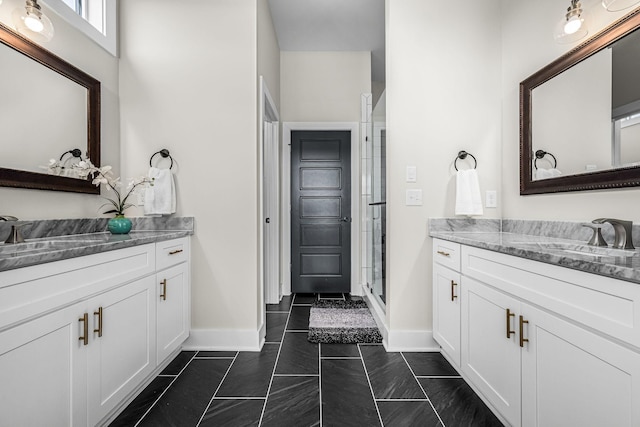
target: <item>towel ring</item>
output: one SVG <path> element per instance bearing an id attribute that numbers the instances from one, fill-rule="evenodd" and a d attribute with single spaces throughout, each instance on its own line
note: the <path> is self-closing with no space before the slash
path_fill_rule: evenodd
<path id="1" fill-rule="evenodd" d="M 542 159 L 544 156 L 548 155 L 552 157 L 554 161 L 554 164 L 553 169 L 557 168 L 557 160 L 554 155 L 550 153 L 543 150 L 537 150 L 535 153 L 534 166 L 536 170 L 538 169 L 537 165 L 537 161 L 538 159 Z"/>
<path id="2" fill-rule="evenodd" d="M 169 158 L 171 162 L 169 170 L 170 169 L 172 169 L 173 165 L 173 159 L 171 155 L 170 154 L 169 150 L 165 149 L 162 149 L 152 155 L 149 162 L 150 166 L 153 166 L 152 163 L 153 158 L 157 155 L 160 154 L 162 158 Z"/>
<path id="3" fill-rule="evenodd" d="M 62 161 L 64 157 L 68 154 L 70 154 L 74 157 L 79 158 L 81 159 L 82 153 L 80 149 L 76 148 L 65 152 L 61 155 L 59 160 Z"/>
<path id="4" fill-rule="evenodd" d="M 473 159 L 475 164 L 473 169 L 477 169 L 477 159 L 471 154 L 463 150 L 459 152 L 454 162 L 454 167 L 457 172 L 458 170 L 457 165 L 457 161 L 458 159 L 465 160 L 467 156 L 471 156 Z"/>

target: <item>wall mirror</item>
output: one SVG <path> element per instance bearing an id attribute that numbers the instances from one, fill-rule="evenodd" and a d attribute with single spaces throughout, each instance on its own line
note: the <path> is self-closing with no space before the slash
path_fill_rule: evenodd
<path id="1" fill-rule="evenodd" d="M 50 158 L 58 159 L 66 153 L 63 160 L 74 162 L 72 152 L 90 159 L 95 165 L 100 165 L 100 82 L 72 65 L 0 23 L 0 62 L 2 70 L 0 81 L 0 115 L 0 186 L 76 192 L 98 194 L 100 190 L 88 180 L 77 177 L 51 174 L 46 169 Z"/>
<path id="2" fill-rule="evenodd" d="M 640 78 L 640 9 L 637 9 L 521 82 L 520 87 L 520 195 L 556 192 L 605 189 L 640 185 Z"/>

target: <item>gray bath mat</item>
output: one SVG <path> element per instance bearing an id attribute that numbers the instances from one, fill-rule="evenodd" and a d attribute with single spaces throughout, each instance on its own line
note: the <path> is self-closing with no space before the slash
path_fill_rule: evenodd
<path id="1" fill-rule="evenodd" d="M 310 313 L 308 340 L 315 343 L 382 343 L 382 337 L 373 317 L 364 301 L 352 301 L 320 300 L 313 303 Z"/>

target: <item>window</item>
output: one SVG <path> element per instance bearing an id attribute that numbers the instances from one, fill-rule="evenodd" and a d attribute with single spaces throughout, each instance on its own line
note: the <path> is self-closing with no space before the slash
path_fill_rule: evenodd
<path id="1" fill-rule="evenodd" d="M 117 36 L 116 31 L 117 25 L 116 21 L 117 17 L 116 0 L 41 0 L 70 24 L 85 34 L 113 55 L 116 56 Z"/>

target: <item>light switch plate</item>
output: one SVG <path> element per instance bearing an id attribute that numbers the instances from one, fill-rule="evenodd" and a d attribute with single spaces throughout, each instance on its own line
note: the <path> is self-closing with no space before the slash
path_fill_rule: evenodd
<path id="1" fill-rule="evenodd" d="M 488 190 L 486 191 L 485 200 L 485 204 L 486 208 L 496 208 L 497 206 L 497 191 L 495 190 Z"/>
<path id="2" fill-rule="evenodd" d="M 406 205 L 409 206 L 420 206 L 423 204 L 422 201 L 422 190 L 420 189 L 413 189 L 409 190 L 410 189 L 406 190 Z"/>
<path id="3" fill-rule="evenodd" d="M 406 169 L 406 182 L 410 182 L 414 183 L 417 182 L 417 170 L 416 166 L 407 166 Z"/>

